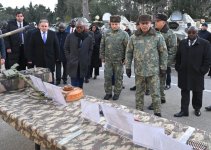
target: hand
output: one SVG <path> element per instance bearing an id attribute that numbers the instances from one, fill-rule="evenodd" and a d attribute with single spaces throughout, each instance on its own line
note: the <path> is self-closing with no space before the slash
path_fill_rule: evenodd
<path id="1" fill-rule="evenodd" d="M 163 77 L 166 75 L 166 70 L 164 70 L 160 69 L 160 76 Z"/>
<path id="2" fill-rule="evenodd" d="M 11 53 L 12 52 L 11 49 L 7 49 L 7 53 Z"/>
<path id="3" fill-rule="evenodd" d="M 126 69 L 126 73 L 129 78 L 131 77 L 131 69 Z"/>
<path id="4" fill-rule="evenodd" d="M 30 61 L 28 61 L 28 64 L 32 64 L 32 62 Z"/>
<path id="5" fill-rule="evenodd" d="M 5 59 L 1 59 L 1 63 L 0 63 L 2 66 L 5 62 Z"/>

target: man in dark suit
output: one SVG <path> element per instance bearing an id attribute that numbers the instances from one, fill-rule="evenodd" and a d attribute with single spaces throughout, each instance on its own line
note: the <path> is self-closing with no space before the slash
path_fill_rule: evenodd
<path id="1" fill-rule="evenodd" d="M 192 91 L 192 104 L 195 111 L 195 116 L 200 116 L 201 114 L 200 110 L 202 106 L 202 99 L 204 87 L 204 75 L 208 72 L 210 63 L 211 61 L 211 48 L 209 42 L 205 40 L 198 37 L 197 34 L 198 31 L 196 27 L 192 26 L 190 27 L 189 27 L 187 32 L 188 34 L 188 38 L 181 41 L 179 44 L 178 50 L 176 56 L 176 61 L 175 68 L 178 73 L 178 86 L 181 90 L 181 110 L 180 112 L 175 114 L 174 116 L 177 117 L 188 116 L 189 114 L 188 107 L 189 109 L 190 95 L 190 91 Z"/>
<path id="2" fill-rule="evenodd" d="M 13 64 L 18 63 L 19 65 L 18 70 L 25 70 L 27 63 L 27 61 L 24 54 L 24 33 L 22 32 L 20 33 L 19 33 L 9 36 L 5 38 L 5 44 L 7 56 L 6 63 L 6 69 L 9 69 Z M 16 19 L 9 21 L 6 30 L 6 32 L 9 32 L 25 26 L 29 24 L 28 23 L 24 21 L 24 16 L 22 12 L 17 12 L 16 15 Z"/>
<path id="3" fill-rule="evenodd" d="M 49 24 L 48 20 L 44 19 L 41 19 L 39 23 L 39 30 L 33 32 L 30 39 L 30 47 L 28 55 L 28 63 L 31 64 L 35 65 L 36 67 L 40 67 L 49 68 L 52 73 L 53 82 L 54 84 L 54 74 L 56 61 L 58 61 L 59 53 L 59 44 L 58 39 L 55 32 L 50 30 L 49 29 Z"/>

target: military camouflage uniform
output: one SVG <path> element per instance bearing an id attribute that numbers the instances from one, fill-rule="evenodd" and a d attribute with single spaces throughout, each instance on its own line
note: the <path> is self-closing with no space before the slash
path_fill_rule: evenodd
<path id="1" fill-rule="evenodd" d="M 123 71 L 123 63 L 122 63 L 125 59 L 125 53 L 129 37 L 128 34 L 120 29 L 116 30 L 109 29 L 103 36 L 101 41 L 100 50 L 100 57 L 105 60 L 105 64 L 104 75 L 105 81 L 104 85 L 105 93 L 108 94 L 112 94 L 112 76 L 114 73 L 115 81 L 114 90 L 114 94 L 120 95 L 122 89 Z"/>
<path id="2" fill-rule="evenodd" d="M 136 108 L 139 110 L 143 110 L 144 103 L 145 79 L 149 84 L 150 90 L 155 113 L 160 113 L 160 89 L 159 70 L 166 70 L 167 66 L 167 60 L 168 56 L 167 49 L 164 38 L 161 34 L 156 32 L 154 28 L 150 28 L 149 32 L 146 34 L 144 36 L 142 31 L 138 30 L 135 33 L 135 35 L 131 36 L 127 47 L 126 58 L 126 69 L 131 69 L 131 64 L 134 57 L 135 80 L 136 84 Z"/>
<path id="3" fill-rule="evenodd" d="M 170 67 L 174 60 L 176 56 L 177 46 L 177 38 L 176 36 L 170 28 L 166 25 L 160 30 L 160 32 L 163 36 L 165 40 L 168 52 L 168 65 L 166 66 Z M 164 100 L 165 102 L 165 95 L 164 91 L 166 79 L 166 76 L 160 76 L 160 88 L 161 96 L 161 100 Z"/>

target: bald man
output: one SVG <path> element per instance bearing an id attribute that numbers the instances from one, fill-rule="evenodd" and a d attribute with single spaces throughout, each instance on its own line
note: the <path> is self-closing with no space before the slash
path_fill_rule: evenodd
<path id="1" fill-rule="evenodd" d="M 176 56 L 176 61 L 175 68 L 178 73 L 178 86 L 181 90 L 181 110 L 180 112 L 175 114 L 174 116 L 176 117 L 189 116 L 189 112 L 188 107 L 189 109 L 190 95 L 190 91 L 192 91 L 192 105 L 195 111 L 196 112 L 194 112 L 196 116 L 200 116 L 201 114 L 200 110 L 202 106 L 202 98 L 204 87 L 204 75 L 208 72 L 210 63 L 211 61 L 211 48 L 209 42 L 205 40 L 198 37 L 198 31 L 196 27 L 192 26 L 190 27 L 189 27 L 187 31 L 188 35 L 188 38 L 181 41 L 179 44 L 178 50 Z"/>

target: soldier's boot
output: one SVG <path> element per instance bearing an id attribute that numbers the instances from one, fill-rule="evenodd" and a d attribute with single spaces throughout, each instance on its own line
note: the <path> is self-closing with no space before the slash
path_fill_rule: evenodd
<path id="1" fill-rule="evenodd" d="M 114 101 L 119 99 L 119 94 L 114 94 L 113 99 Z"/>
<path id="2" fill-rule="evenodd" d="M 150 90 L 148 88 L 145 93 L 145 95 L 150 95 Z"/>
<path id="3" fill-rule="evenodd" d="M 155 116 L 162 117 L 161 114 L 162 113 L 154 113 Z"/>
<path id="4" fill-rule="evenodd" d="M 136 86 L 134 86 L 130 88 L 131 91 L 135 91 L 136 90 Z"/>
<path id="5" fill-rule="evenodd" d="M 154 110 L 153 105 L 153 103 L 151 103 L 147 108 L 150 110 Z"/>
<path id="6" fill-rule="evenodd" d="M 110 100 L 108 99 L 112 98 L 112 94 L 107 94 L 104 96 L 104 100 Z"/>
<path id="7" fill-rule="evenodd" d="M 166 103 L 166 100 L 165 99 L 161 99 L 161 104 Z"/>

